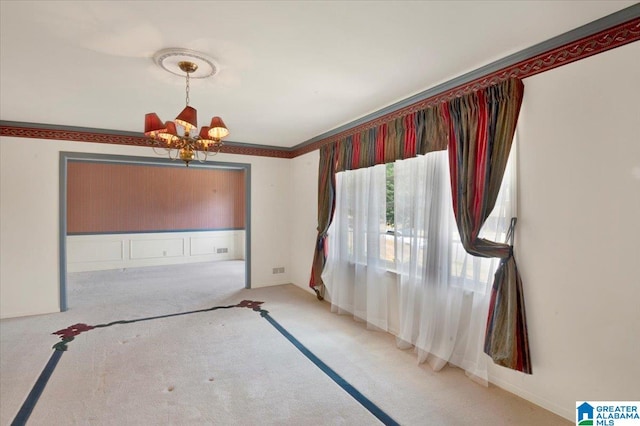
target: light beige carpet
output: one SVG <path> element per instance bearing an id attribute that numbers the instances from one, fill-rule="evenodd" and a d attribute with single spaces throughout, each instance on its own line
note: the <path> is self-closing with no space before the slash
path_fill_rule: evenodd
<path id="1" fill-rule="evenodd" d="M 27 424 L 90 424 L 103 425 L 198 424 L 240 425 L 267 424 L 327 424 L 372 425 L 381 423 L 314 365 L 257 313 L 247 309 L 234 308 L 95 329 L 77 336 L 62 357 Z M 368 330 L 351 319 L 330 313 L 327 304 L 293 285 L 243 290 L 243 262 L 216 262 L 199 264 L 71 274 L 69 278 L 69 312 L 0 321 L 0 424 L 10 424 L 52 353 L 51 346 L 60 340 L 52 332 L 80 322 L 92 325 L 234 304 L 246 299 L 265 301 L 263 308 L 306 347 L 399 423 L 409 425 L 564 425 L 570 422 L 495 387 L 485 388 L 474 383 L 453 367 L 434 374 L 427 365 L 417 365 L 413 353 L 396 349 L 393 336 Z"/>

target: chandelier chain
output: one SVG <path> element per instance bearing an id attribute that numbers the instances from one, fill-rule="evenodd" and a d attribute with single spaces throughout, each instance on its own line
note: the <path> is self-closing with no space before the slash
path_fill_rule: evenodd
<path id="1" fill-rule="evenodd" d="M 186 75 L 186 105 L 189 106 L 190 99 L 189 95 L 190 91 L 189 76 L 189 72 L 187 72 Z"/>

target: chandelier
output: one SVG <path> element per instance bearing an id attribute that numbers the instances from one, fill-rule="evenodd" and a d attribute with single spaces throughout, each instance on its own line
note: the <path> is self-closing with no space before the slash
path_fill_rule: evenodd
<path id="1" fill-rule="evenodd" d="M 164 149 L 169 158 L 174 160 L 178 158 L 185 162 L 186 166 L 195 159 L 200 162 L 204 162 L 210 156 L 216 155 L 220 150 L 223 144 L 222 139 L 230 134 L 222 119 L 217 116 L 212 118 L 209 126 L 202 127 L 198 133 L 197 118 L 197 110 L 189 105 L 190 75 L 198 70 L 198 65 L 194 62 L 187 60 L 183 60 L 176 63 L 180 70 L 186 74 L 186 106 L 173 121 L 162 122 L 156 113 L 148 113 L 145 117 L 145 127 L 144 134 L 151 140 L 152 146 L 157 153 L 157 148 Z M 159 62 L 160 66 L 166 67 Z M 165 56 L 173 55 L 171 53 Z"/>

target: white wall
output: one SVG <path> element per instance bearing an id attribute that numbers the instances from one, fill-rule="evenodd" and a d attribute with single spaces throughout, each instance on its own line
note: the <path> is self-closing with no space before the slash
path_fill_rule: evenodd
<path id="1" fill-rule="evenodd" d="M 114 145 L 2 137 L 0 143 L 0 318 L 55 312 L 59 311 L 59 193 L 59 151 L 69 151 L 155 157 L 151 148 Z M 214 160 L 251 164 L 251 200 L 252 212 L 251 283 L 253 287 L 290 283 L 290 262 L 289 227 L 291 219 L 289 206 L 291 202 L 290 189 L 290 160 L 274 158 L 220 154 Z M 272 274 L 273 267 L 285 267 L 285 274 Z"/>
<path id="2" fill-rule="evenodd" d="M 292 196 L 291 211 L 292 216 L 290 237 L 291 255 L 291 282 L 311 293 L 315 294 L 309 287 L 310 274 L 317 234 L 318 178 L 319 151 L 317 150 L 295 158 L 291 162 L 291 192 Z"/>
<path id="3" fill-rule="evenodd" d="M 571 420 L 575 419 L 575 400 L 639 400 L 640 393 L 640 220 L 640 43 L 634 43 L 527 79 L 519 125 L 519 217 L 516 238 L 516 256 L 524 284 L 533 370 L 531 377 L 494 366 L 490 373 L 494 382 Z"/>

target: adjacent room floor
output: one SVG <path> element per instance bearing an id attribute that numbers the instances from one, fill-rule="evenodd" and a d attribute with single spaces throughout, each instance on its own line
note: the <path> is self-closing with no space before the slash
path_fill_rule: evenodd
<path id="1" fill-rule="evenodd" d="M 303 424 L 381 424 L 378 420 L 313 364 L 256 312 L 238 308 L 209 311 L 132 323 L 117 324 L 81 334 L 69 343 L 27 424 Z M 349 317 L 331 314 L 327 303 L 318 301 L 313 294 L 289 285 L 244 290 L 244 262 L 232 261 L 70 274 L 68 281 L 69 311 L 62 313 L 4 320 L 0 321 L 0 424 L 11 423 L 53 352 L 51 348 L 60 339 L 51 333 L 77 323 L 95 325 L 233 305 L 243 300 L 263 301 L 262 308 L 300 342 L 398 423 L 405 425 L 563 425 L 572 423 L 492 385 L 488 389 L 471 381 L 456 367 L 434 373 L 428 365 L 418 365 L 412 352 L 396 349 L 393 335 L 372 331 Z"/>

